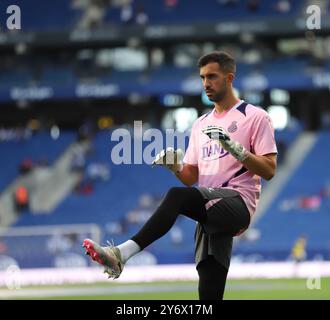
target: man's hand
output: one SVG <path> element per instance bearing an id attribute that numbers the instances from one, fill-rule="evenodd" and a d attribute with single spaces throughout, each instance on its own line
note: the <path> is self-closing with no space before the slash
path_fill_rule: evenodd
<path id="1" fill-rule="evenodd" d="M 210 139 L 220 141 L 229 141 L 230 139 L 230 137 L 228 133 L 224 128 L 216 126 L 209 126 L 201 131 L 207 135 Z"/>
<path id="2" fill-rule="evenodd" d="M 249 153 L 240 143 L 230 139 L 229 133 L 223 128 L 218 126 L 209 126 L 201 131 L 211 139 L 217 141 L 221 144 L 223 148 L 229 152 L 238 160 L 242 162 L 248 157 Z"/>
<path id="3" fill-rule="evenodd" d="M 174 173 L 178 173 L 182 171 L 183 169 L 183 160 L 184 154 L 182 150 L 180 149 L 175 150 L 171 147 L 169 147 L 165 150 L 162 150 L 161 152 L 157 154 L 153 162 L 152 163 L 152 167 L 156 165 L 159 165 L 164 166 L 170 170 Z"/>

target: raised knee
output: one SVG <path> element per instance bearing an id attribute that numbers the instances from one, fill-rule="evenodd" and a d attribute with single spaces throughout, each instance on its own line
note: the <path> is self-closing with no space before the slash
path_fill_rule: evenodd
<path id="1" fill-rule="evenodd" d="M 181 187 L 172 187 L 168 190 L 167 195 L 167 197 L 170 197 L 172 199 L 181 199 L 184 195 L 186 190 L 185 189 L 187 188 Z"/>

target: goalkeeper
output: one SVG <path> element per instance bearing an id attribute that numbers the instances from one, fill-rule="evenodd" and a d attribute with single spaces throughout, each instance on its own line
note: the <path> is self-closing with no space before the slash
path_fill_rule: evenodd
<path id="1" fill-rule="evenodd" d="M 113 278 L 119 277 L 127 260 L 167 233 L 175 222 L 180 213 L 198 222 L 195 234 L 195 260 L 199 278 L 199 296 L 201 300 L 222 299 L 225 287 L 231 257 L 233 238 L 246 230 L 255 211 L 261 193 L 261 177 L 269 181 L 274 175 L 276 168 L 276 156 L 277 152 L 271 120 L 265 111 L 235 97 L 232 86 L 237 66 L 232 56 L 224 52 L 213 52 L 200 58 L 198 64 L 201 79 L 208 98 L 215 103 L 213 110 L 197 119 L 193 125 L 186 155 L 182 151 L 169 148 L 159 153 L 152 164 L 163 166 L 171 170 L 186 187 L 174 187 L 169 190 L 159 207 L 138 233 L 129 240 L 117 246 L 102 247 L 87 238 L 83 245 L 92 259 L 105 266 L 105 271 Z M 193 187 L 197 182 L 199 187 Z"/>

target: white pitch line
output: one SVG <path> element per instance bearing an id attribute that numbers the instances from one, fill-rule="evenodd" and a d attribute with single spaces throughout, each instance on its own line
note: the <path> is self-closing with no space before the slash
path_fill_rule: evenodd
<path id="1" fill-rule="evenodd" d="M 169 285 L 164 285 L 133 285 L 109 287 L 86 287 L 64 288 L 60 288 L 44 289 L 40 288 L 32 289 L 0 290 L 0 299 L 25 298 L 38 298 L 53 297 L 70 296 L 74 297 L 85 296 L 111 295 L 118 294 L 132 294 L 156 292 L 171 292 L 175 291 L 184 292 L 190 292 L 197 291 L 197 284 Z"/>

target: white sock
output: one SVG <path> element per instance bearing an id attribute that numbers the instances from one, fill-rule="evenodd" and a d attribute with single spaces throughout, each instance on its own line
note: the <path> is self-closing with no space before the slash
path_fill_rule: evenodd
<path id="1" fill-rule="evenodd" d="M 137 243 L 132 240 L 129 240 L 117 246 L 116 247 L 120 250 L 121 256 L 122 259 L 124 263 L 134 255 L 141 251 L 141 249 Z"/>

